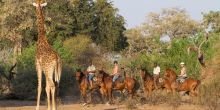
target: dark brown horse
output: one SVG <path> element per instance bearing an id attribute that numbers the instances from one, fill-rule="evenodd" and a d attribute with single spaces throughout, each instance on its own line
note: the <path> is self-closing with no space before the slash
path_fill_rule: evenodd
<path id="1" fill-rule="evenodd" d="M 141 69 L 140 74 L 143 82 L 144 88 L 144 90 L 147 96 L 150 96 L 152 94 L 153 90 L 154 90 L 156 89 L 154 83 L 155 85 L 154 80 L 154 79 L 152 75 L 145 69 Z M 172 84 L 170 80 L 167 79 L 169 78 L 163 78 L 161 83 L 161 81 L 157 82 L 160 84 L 156 86 L 158 86 L 158 89 L 165 88 L 167 92 L 168 93 L 172 91 L 172 89 L 171 84 Z M 170 79 L 174 80 L 172 78 L 174 77 L 170 76 L 173 77 Z M 161 78 L 158 79 L 161 80 Z"/>
<path id="2" fill-rule="evenodd" d="M 126 89 L 131 96 L 131 97 L 135 97 L 133 96 L 135 95 L 137 90 L 138 90 L 140 86 L 137 80 L 135 80 L 135 79 L 128 76 L 125 71 L 123 67 L 121 72 L 124 73 L 118 78 L 119 79 L 115 81 L 114 89 L 117 90 L 121 91 L 122 94 L 122 91 Z M 123 80 L 125 81 L 120 81 L 120 78 Z M 113 76 L 112 77 L 113 79 Z"/>
<path id="3" fill-rule="evenodd" d="M 87 103 L 87 91 L 89 87 L 88 82 L 86 76 L 81 70 L 77 70 L 77 72 L 75 74 L 77 83 L 78 83 L 81 95 L 84 101 L 84 103 Z"/>
<path id="4" fill-rule="evenodd" d="M 113 84 L 112 80 L 113 76 L 111 76 L 104 71 L 103 70 L 99 70 L 99 74 L 96 77 L 97 83 L 98 81 L 101 88 L 100 89 L 104 99 L 104 97 L 108 98 L 108 101 L 112 102 L 112 98 L 113 96 L 112 92 L 113 88 Z M 118 80 L 115 81 L 114 88 L 116 90 L 118 90 L 122 92 L 125 88 L 127 90 L 129 94 L 131 94 L 132 98 L 135 95 L 136 91 L 139 87 L 139 86 L 136 80 L 132 78 L 128 77 L 125 77 L 124 81 L 122 82 Z"/>
<path id="5" fill-rule="evenodd" d="M 102 95 L 102 99 L 105 100 L 107 97 L 108 101 L 108 102 L 112 102 L 112 77 L 110 76 L 102 70 L 99 70 L 99 74 L 95 76 L 95 79 L 100 87 L 100 91 Z"/>
<path id="6" fill-rule="evenodd" d="M 167 79 L 170 84 L 171 89 L 172 87 L 172 92 L 175 93 L 177 91 L 183 91 L 190 92 L 188 93 L 192 96 L 196 96 L 197 94 L 197 89 L 200 83 L 200 80 L 197 80 L 192 78 L 188 78 L 182 83 L 180 83 L 176 82 L 177 75 L 176 75 L 175 71 L 174 71 L 171 69 L 166 69 L 165 73 L 164 74 L 164 78 Z"/>
<path id="7" fill-rule="evenodd" d="M 87 94 L 91 93 L 90 95 L 92 99 L 92 96 L 91 95 L 93 91 L 97 88 L 99 87 L 95 84 L 94 83 L 94 88 L 90 89 L 92 88 L 89 89 L 90 85 L 89 87 L 89 83 L 86 75 L 87 73 L 85 70 L 84 74 L 79 68 L 75 74 L 77 83 L 78 83 L 81 95 L 83 99 L 85 105 L 86 103 L 87 105 Z"/>
<path id="8" fill-rule="evenodd" d="M 153 76 L 145 69 L 141 69 L 140 73 L 142 80 L 144 88 L 144 90 L 147 96 L 150 96 L 151 95 L 153 90 L 155 89 Z"/>

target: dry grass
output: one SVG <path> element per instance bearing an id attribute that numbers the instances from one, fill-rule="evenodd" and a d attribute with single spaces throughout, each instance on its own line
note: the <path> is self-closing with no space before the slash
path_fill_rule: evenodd
<path id="1" fill-rule="evenodd" d="M 209 62 L 207 68 L 203 69 L 203 74 L 202 72 L 203 77 L 202 84 L 200 87 L 199 91 L 199 95 L 197 101 L 198 104 L 206 106 L 206 109 L 209 110 L 220 110 L 220 47 L 219 49 L 220 45 L 218 42 L 217 45 L 214 46 L 215 51 L 213 59 Z"/>
<path id="2" fill-rule="evenodd" d="M 125 104 L 126 108 L 126 110 L 133 110 L 137 108 L 137 102 L 135 100 L 131 99 L 127 100 Z"/>

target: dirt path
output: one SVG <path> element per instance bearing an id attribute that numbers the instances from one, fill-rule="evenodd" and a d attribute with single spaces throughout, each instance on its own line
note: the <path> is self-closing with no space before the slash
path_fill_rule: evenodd
<path id="1" fill-rule="evenodd" d="M 153 106 L 145 104 L 146 105 L 136 105 L 136 108 L 129 107 L 125 105 L 116 105 L 118 104 L 112 105 L 107 105 L 103 104 L 91 105 L 83 106 L 80 104 L 64 104 L 59 106 L 59 110 L 129 110 L 127 109 L 134 110 L 204 110 L 204 108 L 200 106 L 190 105 L 179 105 L 175 107 L 170 105 L 164 104 L 157 105 L 153 105 Z M 9 100 L 11 101 L 0 101 L 0 110 L 34 110 L 35 108 L 35 102 L 33 101 L 19 101 L 13 100 L 15 101 Z M 41 110 L 46 110 L 46 106 L 44 104 L 42 107 L 41 105 Z"/>

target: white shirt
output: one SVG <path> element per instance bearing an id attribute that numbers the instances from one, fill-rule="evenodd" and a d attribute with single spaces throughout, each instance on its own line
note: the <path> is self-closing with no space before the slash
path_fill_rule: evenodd
<path id="1" fill-rule="evenodd" d="M 95 71 L 96 69 L 94 65 L 92 65 L 88 67 L 87 70 L 89 73 L 90 74 L 95 74 L 90 72 L 91 71 Z"/>
<path id="2" fill-rule="evenodd" d="M 158 66 L 153 69 L 153 74 L 158 75 L 159 75 L 160 71 L 160 67 Z"/>

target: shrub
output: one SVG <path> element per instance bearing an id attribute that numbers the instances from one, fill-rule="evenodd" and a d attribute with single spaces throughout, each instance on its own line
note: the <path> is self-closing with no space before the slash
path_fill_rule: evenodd
<path id="1" fill-rule="evenodd" d="M 71 59 L 77 61 L 74 63 L 81 65 L 79 66 L 84 66 L 84 67 L 88 65 L 97 54 L 96 53 L 97 48 L 93 43 L 92 45 L 92 41 L 89 37 L 89 36 L 82 35 L 78 35 L 76 36 L 71 38 L 64 41 L 64 47 L 71 53 L 71 57 L 74 59 Z"/>

